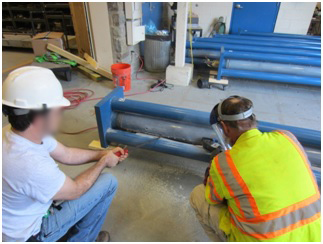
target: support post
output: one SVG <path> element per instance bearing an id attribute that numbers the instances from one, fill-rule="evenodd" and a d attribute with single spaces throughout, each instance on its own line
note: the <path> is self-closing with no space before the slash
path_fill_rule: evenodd
<path id="1" fill-rule="evenodd" d="M 184 67 L 185 63 L 186 42 L 187 32 L 187 25 L 188 7 L 188 3 L 183 2 L 179 2 L 178 5 L 178 9 L 176 21 L 176 30 L 175 59 L 175 67 Z"/>
<path id="2" fill-rule="evenodd" d="M 169 65 L 166 70 L 166 82 L 177 85 L 188 86 L 192 78 L 193 72 L 193 64 L 185 64 L 186 46 L 187 27 L 188 7 L 189 3 L 185 2 L 179 2 L 178 4 L 176 22 L 176 32 L 175 55 L 175 66 Z"/>

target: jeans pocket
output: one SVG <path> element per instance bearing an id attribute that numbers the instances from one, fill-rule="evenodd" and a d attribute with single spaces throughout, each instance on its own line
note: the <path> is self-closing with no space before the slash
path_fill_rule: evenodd
<path id="1" fill-rule="evenodd" d="M 47 217 L 49 218 L 43 218 L 42 225 L 41 224 L 40 239 L 43 241 L 48 238 L 49 238 L 57 232 L 58 228 L 57 229 L 57 224 L 55 218 L 52 216 Z"/>

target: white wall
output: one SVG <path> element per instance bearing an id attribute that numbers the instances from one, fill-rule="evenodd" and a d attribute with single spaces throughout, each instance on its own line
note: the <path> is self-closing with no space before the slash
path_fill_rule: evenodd
<path id="1" fill-rule="evenodd" d="M 301 34 L 307 34 L 308 29 L 316 6 L 317 2 L 300 2 L 296 3 L 290 2 L 282 2 L 280 6 L 279 12 L 277 18 L 275 27 L 274 32 L 278 33 Z"/>
<path id="2" fill-rule="evenodd" d="M 193 2 L 192 5 L 192 12 L 198 15 L 199 19 L 199 26 L 203 28 L 203 36 L 207 36 L 210 34 L 213 25 L 219 17 L 223 16 L 226 24 L 226 32 L 228 32 L 229 31 L 231 18 L 232 8 L 233 3 L 227 2 Z"/>

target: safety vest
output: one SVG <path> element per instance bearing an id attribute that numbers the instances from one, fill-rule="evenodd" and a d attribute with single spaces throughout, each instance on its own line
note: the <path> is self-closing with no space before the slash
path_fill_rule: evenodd
<path id="1" fill-rule="evenodd" d="M 252 129 L 242 134 L 231 149 L 221 153 L 213 159 L 206 187 L 206 200 L 211 204 L 225 203 L 228 207 L 220 211 L 220 228 L 226 233 L 229 241 L 280 241 L 278 242 L 320 241 L 321 226 L 320 221 L 320 193 L 305 152 L 299 142 L 289 131 L 278 131 L 263 133 L 256 129 Z"/>

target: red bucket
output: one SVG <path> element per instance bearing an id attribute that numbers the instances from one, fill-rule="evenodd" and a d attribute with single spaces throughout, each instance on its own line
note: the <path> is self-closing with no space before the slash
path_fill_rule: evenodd
<path id="1" fill-rule="evenodd" d="M 122 63 L 118 63 L 111 65 L 111 70 L 113 77 L 113 81 L 115 86 L 122 86 L 124 89 L 124 91 L 129 91 L 131 88 L 131 66 L 130 64 Z"/>

